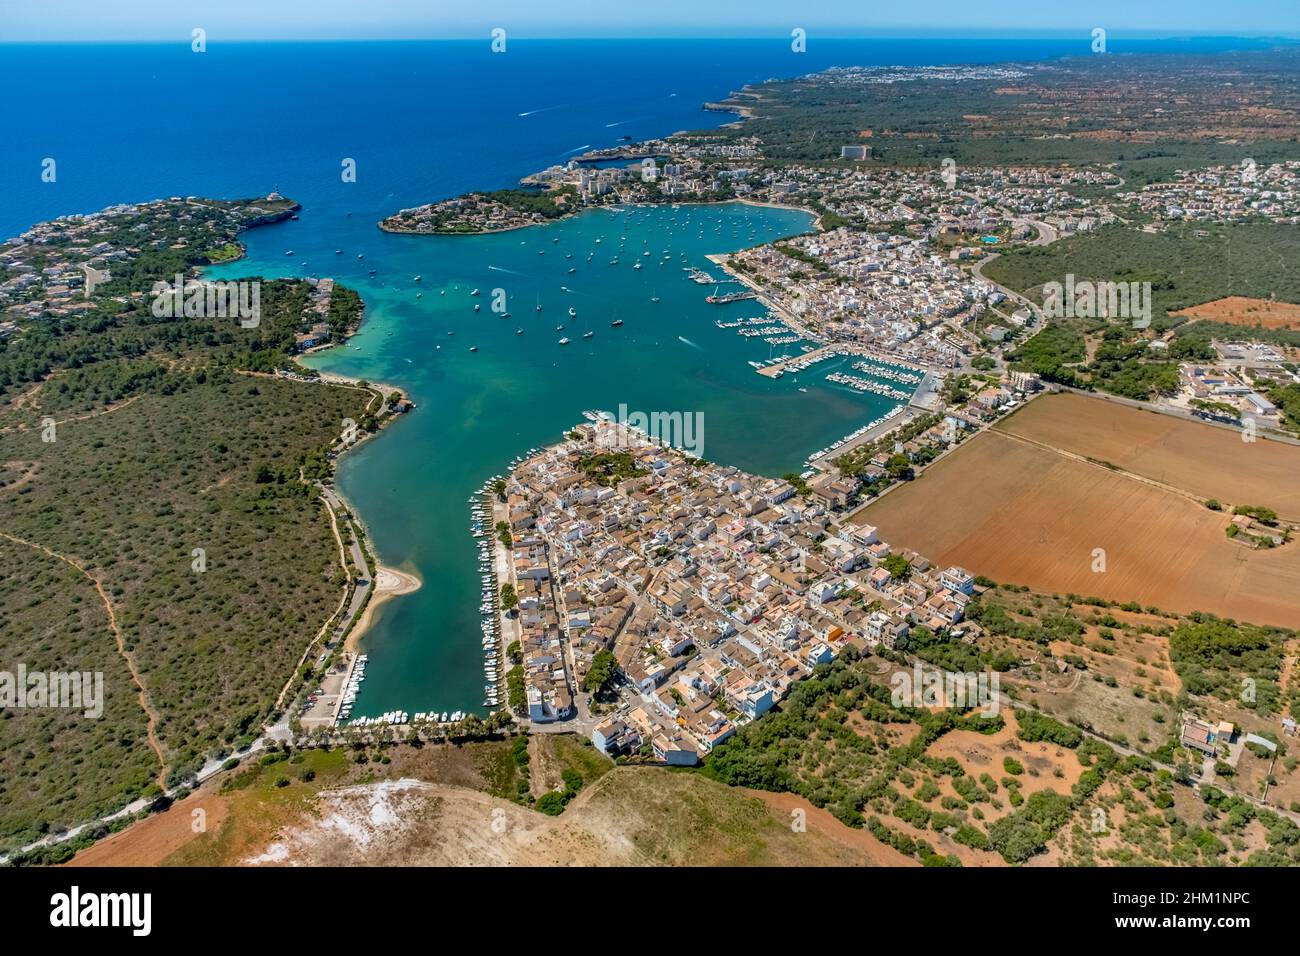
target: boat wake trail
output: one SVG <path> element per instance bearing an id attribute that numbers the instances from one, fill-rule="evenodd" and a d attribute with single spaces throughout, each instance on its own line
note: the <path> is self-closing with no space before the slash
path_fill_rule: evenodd
<path id="1" fill-rule="evenodd" d="M 683 336 L 678 336 L 678 340 L 692 348 L 703 351 L 702 347 L 692 341 L 688 339 Z"/>
<path id="2" fill-rule="evenodd" d="M 523 276 L 526 274 L 494 265 L 490 265 L 486 268 L 493 271 L 503 272 L 514 275 Z"/>
<path id="3" fill-rule="evenodd" d="M 567 155 L 583 151 L 591 148 L 591 144 L 585 144 L 576 148 L 575 148 L 568 151 L 562 155 Z"/>

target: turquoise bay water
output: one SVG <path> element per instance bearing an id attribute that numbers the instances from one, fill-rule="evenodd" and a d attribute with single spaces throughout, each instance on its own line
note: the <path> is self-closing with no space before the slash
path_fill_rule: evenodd
<path id="1" fill-rule="evenodd" d="M 796 56 L 786 35 L 750 40 L 522 40 L 497 57 L 485 41 L 213 43 L 199 56 L 187 44 L 2 44 L 10 82 L 0 140 L 0 238 L 59 215 L 170 195 L 256 196 L 275 189 L 303 203 L 302 219 L 250 232 L 248 258 L 213 275 L 330 275 L 361 290 L 369 306 L 364 330 L 350 344 L 318 359 L 319 367 L 401 385 L 421 404 L 418 411 L 342 462 L 338 482 L 365 518 L 382 561 L 416 570 L 426 583 L 418 593 L 387 603 L 365 645 L 373 658 L 355 716 L 396 709 L 478 710 L 482 686 L 475 555 L 466 498 L 530 446 L 554 440 L 588 408 L 704 412 L 704 457 L 774 476 L 798 467 L 806 455 L 885 411 L 890 402 L 823 381 L 840 360 L 774 382 L 757 375 L 746 361 L 768 358 L 769 346 L 714 327 L 713 321 L 758 314 L 753 303 L 714 307 L 702 301 L 708 289 L 682 279 L 683 263 L 717 271 L 703 257 L 801 231 L 809 219 L 795 212 L 737 206 L 680 208 L 596 213 L 547 227 L 483 237 L 404 237 L 382 234 L 373 223 L 396 209 L 476 189 L 497 188 L 582 151 L 733 119 L 699 107 L 744 84 L 837 66 L 1022 61 L 1088 54 L 1090 36 L 1084 31 L 1069 39 L 820 38 Z M 1268 45 L 1264 40 L 1198 38 L 1187 40 L 1113 40 L 1115 52 L 1210 52 Z M 500 287 L 509 293 L 510 320 L 489 313 L 489 290 Z M 49 103 L 83 102 L 89 88 L 97 108 L 80 110 L 74 123 Z M 57 183 L 40 177 L 42 157 L 58 158 Z M 357 182 L 341 182 L 342 158 L 357 160 Z M 608 265 L 622 235 L 629 237 L 617 267 Z M 596 337 L 581 339 L 588 318 Z"/>
<path id="2" fill-rule="evenodd" d="M 724 274 L 705 257 L 809 230 L 811 217 L 793 210 L 727 204 L 595 210 L 563 222 L 492 235 L 467 237 L 392 236 L 376 231 L 371 240 L 336 255 L 327 237 L 285 224 L 248 233 L 249 258 L 211 272 L 211 276 L 328 274 L 359 289 L 368 305 L 363 330 L 346 344 L 313 357 L 313 367 L 403 387 L 417 403 L 416 411 L 341 461 L 337 483 L 365 520 L 382 562 L 417 572 L 425 584 L 418 592 L 386 602 L 362 645 L 372 659 L 354 717 L 395 709 L 481 711 L 483 680 L 476 555 L 467 499 L 491 475 L 505 473 L 512 457 L 557 439 L 589 409 L 703 413 L 703 457 L 772 476 L 801 469 L 803 458 L 894 406 L 893 401 L 826 383 L 823 375 L 847 364 L 837 359 L 775 381 L 757 374 L 747 362 L 798 349 L 798 345 L 774 346 L 714 324 L 764 313 L 755 301 L 716 306 L 704 301 L 713 288 L 687 280 L 684 266 L 700 267 L 722 280 Z M 490 311 L 494 289 L 505 290 L 509 319 Z"/>

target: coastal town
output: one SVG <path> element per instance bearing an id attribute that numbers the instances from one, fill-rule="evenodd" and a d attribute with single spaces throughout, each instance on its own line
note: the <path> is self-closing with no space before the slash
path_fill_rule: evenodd
<path id="1" fill-rule="evenodd" d="M 887 682 L 894 665 L 1005 675 L 1018 721 L 984 725 L 965 712 L 917 745 L 911 770 L 953 767 L 979 748 L 925 754 L 941 732 L 996 736 L 1009 777 L 1023 742 L 1041 745 L 1032 777 L 1077 780 L 1047 749 L 1114 745 L 1132 773 L 1154 752 L 1168 778 L 1225 787 L 1270 760 L 1247 799 L 1265 807 L 1276 757 L 1296 731 L 1287 685 L 1294 662 L 1292 571 L 1300 520 L 1285 478 L 1300 438 L 1300 305 L 1268 266 L 1229 282 L 1212 268 L 1300 223 L 1300 160 L 1197 161 L 1141 177 L 1118 159 L 1009 162 L 943 157 L 938 133 L 900 134 L 896 122 L 845 131 L 825 158 L 763 126 L 763 84 L 708 106 L 740 117 L 723 127 L 581 151 L 508 187 L 403 208 L 377 222 L 382 232 L 436 238 L 531 230 L 485 242 L 548 244 L 525 252 L 570 277 L 586 264 L 544 231 L 569 216 L 654 212 L 687 220 L 701 204 L 743 203 L 810 224 L 761 242 L 734 225 L 727 252 L 625 250 L 624 270 L 659 265 L 709 334 L 764 350 L 710 360 L 735 363 L 756 393 L 798 403 L 811 386 L 864 410 L 810 439 L 769 475 L 750 473 L 596 409 L 561 434 L 537 435 L 522 399 L 488 426 L 463 396 L 526 395 L 537 368 L 510 362 L 507 388 L 485 371 L 486 325 L 527 349 L 555 320 L 560 355 L 596 361 L 589 318 L 528 289 L 523 307 L 546 326 L 483 321 L 510 315 L 488 280 L 382 268 L 363 237 L 315 263 L 277 246 L 272 318 L 150 313 L 151 307 L 216 287 L 204 270 L 243 258 L 245 229 L 296 220 L 300 206 L 276 192 L 246 201 L 177 197 L 52 219 L 0 244 L 0 318 L 7 441 L 34 436 L 42 401 L 61 402 L 59 422 L 112 427 L 162 400 L 193 401 L 195 468 L 147 442 L 154 469 L 177 468 L 178 507 L 155 482 L 151 521 L 246 521 L 233 554 L 264 547 L 281 520 L 278 566 L 292 567 L 298 540 L 313 603 L 294 620 L 259 605 L 256 633 L 267 638 L 256 695 L 231 693 L 212 648 L 223 597 L 183 561 L 116 574 L 213 601 L 182 653 L 194 672 L 164 688 L 165 746 L 153 738 L 160 719 L 145 705 L 150 762 L 129 791 L 173 795 L 221 774 L 258 749 L 347 747 L 351 759 L 396 742 L 507 742 L 516 768 L 561 736 L 620 764 L 692 767 L 743 748 L 829 674 Z M 373 534 L 335 484 L 337 462 L 415 407 L 405 390 L 362 378 L 393 361 L 438 402 L 447 396 L 457 438 L 429 453 L 436 468 L 465 473 L 424 500 L 404 476 L 377 493 L 455 520 L 468 497 L 470 547 L 436 546 L 467 564 L 435 599 L 465 604 L 456 626 L 428 626 L 376 608 L 422 587 L 420 575 L 383 566 L 373 548 L 415 535 Z M 834 69 L 804 78 L 804 87 L 842 96 L 910 84 L 996 84 L 996 96 L 1022 96 L 1040 77 L 1019 65 Z M 980 847 L 966 810 L 1020 786 L 1001 778 L 976 799 L 969 783 L 946 785 L 933 829 L 950 860 Z M 456 673 L 436 690 L 393 678 L 392 640 L 433 634 L 455 648 Z M 861 790 L 813 804 L 928 864 L 936 857 L 868 822 L 888 801 L 902 819 L 911 796 Z M 889 724 L 943 720 L 879 698 L 845 712 L 873 755 L 900 745 Z M 25 500 L 41 468 L 27 446 L 0 462 L 0 492 L 34 538 L 45 512 Z M 557 814 L 579 788 L 546 766 L 493 796 Z M 247 438 L 238 411 L 205 419 L 202 409 L 233 397 L 298 439 L 289 453 Z M 99 434 L 73 452 L 83 490 L 107 471 L 98 450 L 135 447 Z M 220 729 L 170 715 L 199 709 L 194 685 L 229 693 Z M 118 352 L 49 345 L 60 334 L 116 325 Z M 366 307 L 347 274 L 374 290 L 380 326 L 354 341 Z M 1005 134 L 1004 117 L 963 113 L 975 142 Z M 1231 698 L 1239 670 L 1269 686 L 1261 704 Z M 161 602 L 122 617 L 155 638 Z M 637 320 L 602 302 L 612 334 L 630 337 Z M 139 671 L 123 649 L 141 702 L 163 669 Z M 506 443 L 461 459 L 481 428 Z M 114 614 L 97 565 L 75 563 Z M 1300 787 L 1267 804 L 1300 818 Z M 1207 250 L 1175 268 L 1166 264 L 1173 244 Z M 918 162 L 893 162 L 900 139 L 921 144 Z M 1186 650 L 1223 639 L 1235 660 Z M 206 557 L 207 538 L 162 547 Z M 247 508 L 214 503 L 228 486 L 246 496 Z M 1045 720 L 1062 721 L 1043 736 L 1012 735 Z M 548 354 L 541 375 L 566 378 Z"/>
<path id="2" fill-rule="evenodd" d="M 108 300 L 122 306 L 145 299 L 158 276 L 138 277 L 134 265 L 143 254 L 171 260 L 186 279 L 196 278 L 198 265 L 223 262 L 243 255 L 236 238 L 242 230 L 295 217 L 300 206 L 273 192 L 260 200 L 231 201 L 176 197 L 144 203 L 115 205 L 93 214 L 64 216 L 38 225 L 0 244 L 0 311 L 13 316 L 11 330 L 16 331 L 16 319 L 47 319 L 81 315 Z"/>
<path id="3" fill-rule="evenodd" d="M 491 582 L 510 596 L 490 617 L 506 650 L 509 709 L 536 728 L 575 726 L 604 753 L 689 766 L 782 700 L 796 683 L 849 648 L 890 648 L 913 627 L 972 641 L 981 630 L 962 613 L 976 586 L 971 571 L 933 566 L 924 555 L 888 544 L 860 515 L 864 506 L 1041 394 L 1078 382 L 1024 361 L 1028 343 L 1052 323 L 1047 291 L 1033 298 L 986 277 L 982 268 L 1008 248 L 1042 246 L 1138 221 L 1149 234 L 1187 223 L 1296 222 L 1297 161 L 1182 170 L 1168 180 L 1129 189 L 1116 164 L 904 167 L 874 164 L 871 143 L 843 145 L 837 165 L 774 161 L 740 123 L 736 134 L 687 133 L 589 152 L 524 178 L 520 188 L 403 210 L 381 227 L 408 232 L 479 232 L 524 227 L 596 207 L 734 201 L 806 208 L 818 215 L 818 231 L 709 258 L 722 277 L 695 268 L 689 278 L 715 288 L 710 303 L 756 299 L 767 315 L 716 323 L 782 347 L 782 354 L 751 365 L 768 378 L 804 372 L 831 358 L 849 362 L 824 377 L 831 383 L 895 399 L 894 410 L 808 458 L 802 475 L 765 479 L 695 460 L 597 412 L 560 444 L 519 459 L 491 507 L 503 539 Z M 1173 327 L 1136 334 L 1137 349 L 1176 371 L 1149 401 L 1164 413 L 1235 428 L 1281 430 L 1286 414 L 1266 396 L 1298 384 L 1294 347 L 1246 337 L 1175 349 Z M 845 86 L 975 78 L 979 67 L 907 71 L 827 71 L 820 82 Z M 1233 515 L 1226 535 L 1257 547 L 1283 545 L 1291 534 L 1246 512 Z M 744 92 L 715 107 L 749 114 Z M 1012 84 L 1025 75 L 1005 68 L 995 78 Z M 1264 308 L 1247 298 L 1241 312 Z"/>
<path id="4" fill-rule="evenodd" d="M 598 416 L 572 430 L 566 440 L 523 461 L 510 476 L 503 497 L 512 543 L 512 589 L 518 597 L 518 666 L 525 715 L 535 725 L 578 718 L 598 748 L 610 755 L 644 753 L 670 764 L 694 764 L 741 727 L 776 706 L 798 681 L 849 648 L 893 647 L 916 623 L 941 632 L 962 627 L 963 611 L 976 583 L 962 567 L 934 568 L 921 555 L 893 549 L 868 525 L 848 522 L 835 487 L 803 494 L 789 481 L 758 477 L 696 460 L 657 444 L 625 425 Z"/>

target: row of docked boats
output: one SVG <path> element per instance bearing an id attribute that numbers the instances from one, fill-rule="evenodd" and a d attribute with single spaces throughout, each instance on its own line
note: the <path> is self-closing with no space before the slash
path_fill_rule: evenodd
<path id="1" fill-rule="evenodd" d="M 805 466 L 810 466 L 815 461 L 829 454 L 854 441 L 871 430 L 900 414 L 907 406 L 899 405 L 886 414 L 877 418 L 855 430 L 834 443 L 810 455 L 805 461 Z"/>
<path id="2" fill-rule="evenodd" d="M 502 652 L 501 641 L 501 620 L 498 611 L 499 589 L 494 557 L 494 546 L 489 536 L 478 542 L 478 567 L 481 585 L 480 620 L 485 677 L 483 706 L 495 709 L 501 705 L 500 673 Z M 492 516 L 492 486 L 501 480 L 503 476 L 495 475 L 488 479 L 471 500 L 472 515 L 476 526 L 490 525 Z"/>
<path id="3" fill-rule="evenodd" d="M 338 720 L 348 720 L 359 692 L 361 683 L 365 680 L 365 672 L 368 661 L 368 655 L 360 654 L 357 658 L 348 676 L 338 714 Z"/>
<path id="4" fill-rule="evenodd" d="M 918 385 L 921 381 L 923 376 L 891 366 L 877 360 L 865 360 L 853 363 L 852 368 L 870 375 L 886 379 L 907 385 Z"/>
<path id="5" fill-rule="evenodd" d="M 428 723 L 457 723 L 469 715 L 464 711 L 443 712 L 416 712 L 413 717 L 406 711 L 394 710 L 375 717 L 361 717 L 351 722 L 350 726 L 403 725 L 409 723 L 419 724 Z"/>
<path id="6" fill-rule="evenodd" d="M 892 386 L 886 385 L 873 379 L 841 372 L 833 372 L 825 376 L 827 381 L 846 386 L 860 392 L 871 392 L 898 401 L 907 401 L 910 397 L 910 393 Z"/>

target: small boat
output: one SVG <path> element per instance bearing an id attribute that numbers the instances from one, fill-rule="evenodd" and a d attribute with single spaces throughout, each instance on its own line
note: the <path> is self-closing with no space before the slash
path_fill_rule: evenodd
<path id="1" fill-rule="evenodd" d="M 343 251 L 344 250 L 338 249 L 336 249 L 335 252 L 336 255 L 341 255 Z"/>
<path id="2" fill-rule="evenodd" d="M 474 306 L 474 311 L 478 313 L 481 309 L 481 304 L 477 303 Z"/>
<path id="3" fill-rule="evenodd" d="M 568 313 L 570 317 L 576 317 L 576 309 L 570 306 Z"/>
<path id="4" fill-rule="evenodd" d="M 516 330 L 516 334 L 521 335 L 525 331 L 521 328 Z"/>
<path id="5" fill-rule="evenodd" d="M 618 327 L 623 325 L 623 319 L 616 319 L 610 323 L 612 327 Z"/>
<path id="6" fill-rule="evenodd" d="M 563 324 L 556 326 L 556 331 L 563 331 L 565 327 Z"/>
<path id="7" fill-rule="evenodd" d="M 568 274 L 572 274 L 576 272 L 576 267 L 572 267 L 568 270 Z"/>
<path id="8" fill-rule="evenodd" d="M 285 255 L 288 256 L 292 256 L 295 254 L 293 250 L 286 250 Z"/>
<path id="9" fill-rule="evenodd" d="M 588 339 L 594 336 L 594 331 L 586 331 L 583 336 L 584 339 Z"/>
<path id="10" fill-rule="evenodd" d="M 476 352 L 478 351 L 478 347 L 476 346 L 471 346 L 469 350 L 471 352 Z"/>
<path id="11" fill-rule="evenodd" d="M 413 282 L 418 282 L 422 281 L 422 276 L 417 274 L 413 278 Z"/>
<path id="12" fill-rule="evenodd" d="M 569 344 L 570 340 L 566 337 L 564 337 L 559 340 L 558 344 L 563 346 Z"/>
<path id="13" fill-rule="evenodd" d="M 480 295 L 480 290 L 476 288 L 470 292 L 471 297 L 472 296 L 476 296 Z"/>

